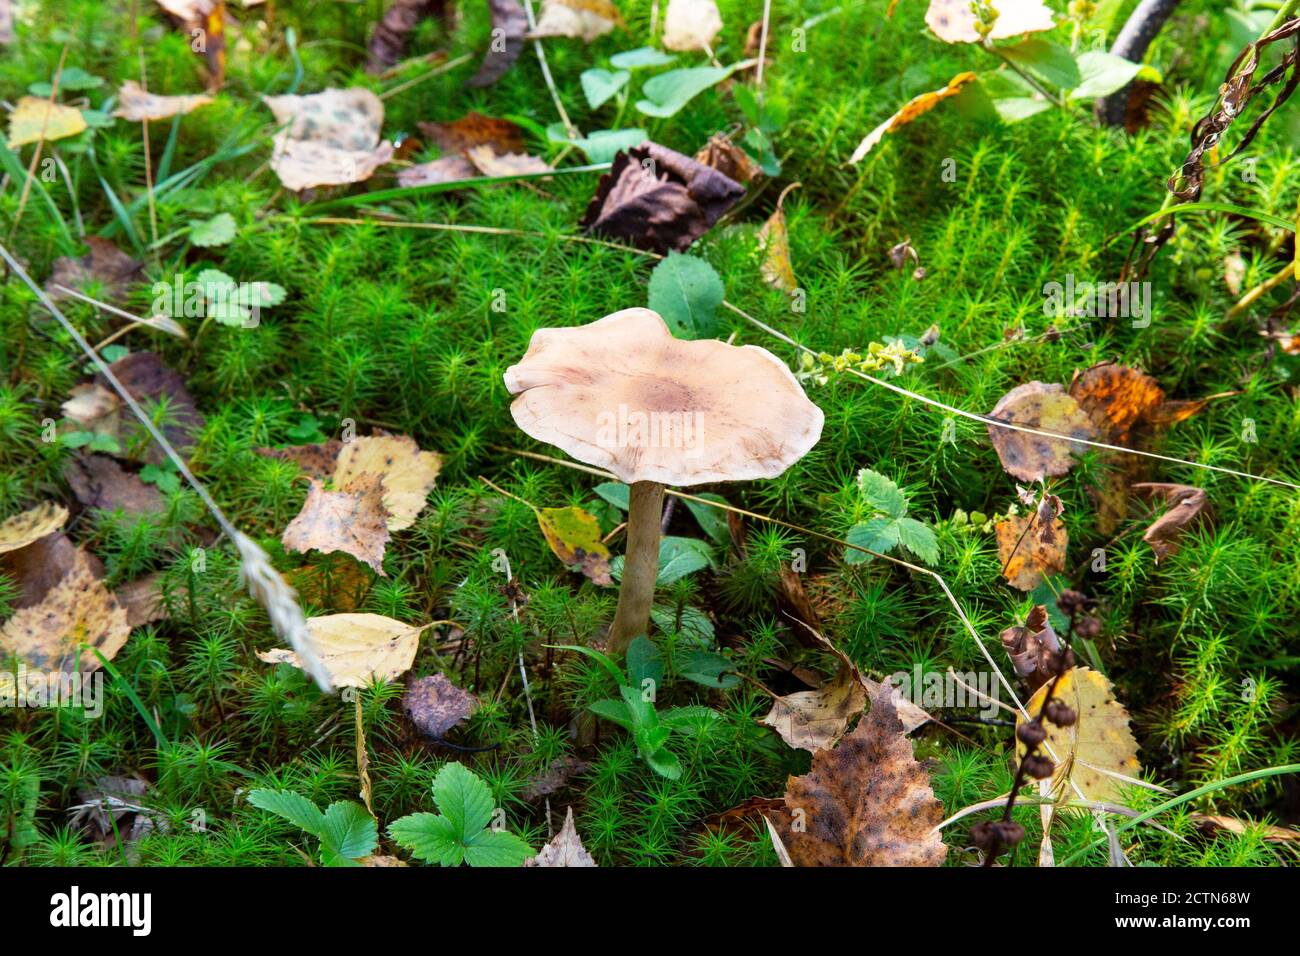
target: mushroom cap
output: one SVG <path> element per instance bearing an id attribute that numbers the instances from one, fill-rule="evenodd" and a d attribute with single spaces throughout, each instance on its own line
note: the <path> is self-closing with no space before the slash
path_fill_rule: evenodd
<path id="1" fill-rule="evenodd" d="M 516 397 L 510 409 L 517 425 L 531 437 L 555 445 L 582 462 L 605 468 L 625 482 L 650 481 L 677 486 L 776 477 L 809 451 L 820 438 L 824 417 L 820 408 L 809 401 L 787 366 L 766 349 L 751 345 L 737 347 L 715 340 L 686 341 L 674 338 L 658 312 L 631 307 L 581 327 L 541 329 L 534 333 L 524 358 L 505 372 L 505 385 Z"/>

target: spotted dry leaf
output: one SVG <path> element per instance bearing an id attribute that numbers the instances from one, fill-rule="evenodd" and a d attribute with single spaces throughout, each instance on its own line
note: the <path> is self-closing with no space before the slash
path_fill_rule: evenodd
<path id="1" fill-rule="evenodd" d="M 497 154 L 525 152 L 524 129 L 510 120 L 487 116 L 476 111 L 471 111 L 459 119 L 448 122 L 417 122 L 417 128 L 444 153 L 461 153 L 476 146 L 488 146 Z"/>
<path id="2" fill-rule="evenodd" d="M 382 563 L 386 544 L 390 536 L 383 504 L 381 479 L 377 474 L 353 482 L 350 490 L 326 490 L 322 482 L 314 478 L 301 512 L 291 521 L 282 534 L 282 544 L 288 551 L 305 552 L 313 549 L 325 552 L 344 551 L 368 565 L 380 576 L 386 576 Z"/>
<path id="3" fill-rule="evenodd" d="M 425 735 L 440 740 L 457 724 L 466 719 L 477 709 L 479 702 L 475 695 L 456 686 L 442 673 L 409 681 L 403 695 L 403 707 L 413 724 Z"/>
<path id="4" fill-rule="evenodd" d="M 374 679 L 393 681 L 410 669 L 417 651 L 420 635 L 430 625 L 412 626 L 382 615 L 367 613 L 345 613 L 308 618 L 306 624 L 314 645 L 334 687 L 367 687 Z M 276 649 L 257 653 L 258 658 L 268 663 L 286 663 L 302 668 L 298 656 L 288 649 Z"/>
<path id="5" fill-rule="evenodd" d="M 32 606 L 21 608 L 0 628 L 0 657 L 14 654 L 31 671 L 91 673 L 102 665 L 91 647 L 111 661 L 126 642 L 131 632 L 126 611 L 98 577 L 86 552 L 79 549 L 75 553 L 71 569 Z M 89 646 L 77 656 L 81 644 Z"/>
<path id="6" fill-rule="evenodd" d="M 214 101 L 211 95 L 181 95 L 169 96 L 150 93 L 133 80 L 128 80 L 118 92 L 119 106 L 113 116 L 135 122 L 161 120 L 188 113 Z"/>
<path id="7" fill-rule="evenodd" d="M 1031 591 L 1038 587 L 1046 576 L 1064 571 L 1068 536 L 1064 523 L 1058 518 L 1053 519 L 1051 533 L 1045 543 L 1043 535 L 1034 533 L 1030 525 L 1037 524 L 1035 515 L 1009 516 L 995 525 L 1000 561 L 1004 569 L 1003 574 L 1012 586 L 1022 591 Z"/>
<path id="8" fill-rule="evenodd" d="M 1077 401 L 1058 384 L 1033 381 L 1014 388 L 1001 399 L 989 415 L 993 419 L 1067 436 L 1074 439 L 1096 440 L 1097 433 L 1093 422 Z M 1013 476 L 1024 481 L 1042 481 L 1045 477 L 1065 475 L 1074 464 L 1073 455 L 1082 451 L 1085 446 L 1066 440 L 1051 438 L 988 424 L 988 433 L 1004 469 Z"/>
<path id="9" fill-rule="evenodd" d="M 784 813 L 772 813 L 768 818 L 794 866 L 940 866 L 947 850 L 935 828 L 943 820 L 943 808 L 933 794 L 928 775 L 914 757 L 888 688 L 882 686 L 872 699 L 869 712 L 833 748 L 815 751 L 808 775 L 787 778 Z"/>
<path id="10" fill-rule="evenodd" d="M 1137 744 L 1129 728 L 1130 717 L 1125 708 L 1115 699 L 1111 683 L 1102 675 L 1086 667 L 1076 667 L 1065 673 L 1057 683 L 1053 697 L 1073 709 L 1078 718 L 1070 727 L 1060 727 L 1045 720 L 1043 724 L 1048 733 L 1047 742 L 1058 759 L 1051 781 L 1050 790 L 1062 804 L 1077 799 L 1076 786 L 1086 800 L 1115 802 L 1120 798 L 1124 778 L 1139 778 L 1142 769 L 1137 759 Z M 1031 719 L 1036 718 L 1044 704 L 1049 685 L 1043 685 L 1025 705 Z M 1017 743 L 1018 756 L 1023 756 L 1025 745 Z M 1025 719 L 1017 715 L 1017 725 Z M 1039 751 L 1048 756 L 1047 748 Z"/>
<path id="11" fill-rule="evenodd" d="M 933 91 L 922 93 L 908 101 L 904 106 L 875 128 L 861 141 L 849 159 L 850 165 L 859 162 L 887 134 L 909 124 L 932 109 L 945 99 L 955 96 L 962 92 L 966 86 L 976 80 L 976 74 L 972 72 L 963 72 L 952 78 L 946 86 Z"/>
<path id="12" fill-rule="evenodd" d="M 1172 483 L 1139 483 L 1132 486 L 1135 491 L 1149 498 L 1163 499 L 1170 506 L 1144 533 L 1143 538 L 1153 549 L 1157 562 L 1176 553 L 1180 547 L 1180 539 L 1185 532 L 1204 518 L 1208 503 L 1208 496 L 1203 488 Z"/>
<path id="13" fill-rule="evenodd" d="M 442 460 L 436 453 L 421 450 L 413 438 L 406 436 L 373 435 L 355 438 L 343 444 L 338 454 L 333 473 L 334 486 L 339 489 L 358 490 L 367 477 L 376 476 L 381 480 L 383 506 L 387 514 L 386 524 L 389 531 L 399 531 L 410 527 L 424 506 L 441 468 Z"/>
<path id="14" fill-rule="evenodd" d="M 67 509 L 53 502 L 44 502 L 0 523 L 0 554 L 21 549 L 62 528 L 68 517 Z"/>
<path id="15" fill-rule="evenodd" d="M 597 865 L 593 858 L 583 845 L 576 829 L 572 807 L 568 807 L 562 830 L 533 857 L 525 861 L 525 867 L 593 867 Z"/>
<path id="16" fill-rule="evenodd" d="M 1052 11 L 1040 0 L 995 0 L 990 4 L 998 13 L 988 37 L 994 40 L 1053 29 L 1054 25 Z M 976 30 L 976 19 L 970 0 L 931 0 L 924 20 L 938 38 L 948 43 L 981 43 L 980 33 Z"/>
<path id="17" fill-rule="evenodd" d="M 391 143 L 379 141 L 385 112 L 383 103 L 375 93 L 363 88 L 336 89 L 330 88 L 320 93 L 302 96 L 296 95 L 264 96 L 263 100 L 284 128 L 275 135 L 271 165 L 285 187 L 294 191 L 325 185 L 339 185 L 364 181 L 380 166 L 392 160 L 393 150 Z"/>

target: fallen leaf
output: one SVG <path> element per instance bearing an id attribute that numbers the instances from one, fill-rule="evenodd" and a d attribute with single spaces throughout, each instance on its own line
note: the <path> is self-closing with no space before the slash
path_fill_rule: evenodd
<path id="1" fill-rule="evenodd" d="M 459 155 L 441 157 L 436 160 L 416 165 L 400 170 L 397 175 L 398 184 L 404 188 L 453 182 L 475 178 L 480 174 L 469 160 Z"/>
<path id="2" fill-rule="evenodd" d="M 18 609 L 0 630 L 0 657 L 15 655 L 31 671 L 92 673 L 102 664 L 91 648 L 97 649 L 107 660 L 112 660 L 127 640 L 131 631 L 126 611 L 96 574 L 85 551 L 78 549 L 75 553 L 71 569 L 33 605 Z M 90 645 L 78 655 L 78 646 Z"/>
<path id="3" fill-rule="evenodd" d="M 492 30 L 489 48 L 477 73 L 466 84 L 471 87 L 486 87 L 498 81 L 509 69 L 517 59 L 523 47 L 528 25 L 528 19 L 524 9 L 517 0 L 488 0 L 492 23 Z"/>
<path id="4" fill-rule="evenodd" d="M 1021 677 L 1032 692 L 1055 676 L 1058 667 L 1057 663 L 1062 646 L 1048 618 L 1046 605 L 1034 605 L 1023 625 L 1014 625 L 1003 630 L 1000 636 L 1003 646 L 1012 661 L 1017 674 Z"/>
<path id="5" fill-rule="evenodd" d="M 761 174 L 761 169 L 742 148 L 736 145 L 727 137 L 714 134 L 695 156 L 695 161 L 714 169 L 738 183 L 747 184 Z"/>
<path id="6" fill-rule="evenodd" d="M 179 373 L 166 366 L 158 355 L 148 352 L 133 352 L 110 364 L 109 369 L 134 400 L 151 413 L 165 405 L 165 414 L 161 429 L 173 447 L 183 455 L 188 455 L 205 423 Z M 134 452 L 142 462 L 161 466 L 167 455 L 157 443 L 146 439 L 143 429 L 117 394 L 106 387 L 102 378 L 97 376 L 92 382 L 74 388 L 70 399 L 61 406 L 64 415 L 83 429 L 113 439 L 120 447 L 117 457 L 127 457 Z M 137 448 L 130 447 L 135 437 L 140 437 Z"/>
<path id="7" fill-rule="evenodd" d="M 536 511 L 538 524 L 552 552 L 566 566 L 579 568 L 585 576 L 600 586 L 612 586 L 613 582 L 610 571 L 611 552 L 602 541 L 599 523 L 593 515 L 576 506 L 563 508 L 543 508 Z"/>
<path id="8" fill-rule="evenodd" d="M 482 175 L 492 177 L 505 177 L 518 175 L 550 172 L 552 168 L 544 161 L 539 158 L 521 153 L 511 153 L 499 155 L 488 146 L 479 146 L 468 149 L 465 156 Z"/>
<path id="9" fill-rule="evenodd" d="M 871 131 L 859 144 L 849 159 L 849 164 L 857 164 L 887 134 L 909 124 L 935 107 L 943 100 L 961 93 L 967 85 L 977 80 L 974 72 L 963 72 L 952 78 L 945 87 L 918 95 L 910 100 L 895 113 Z"/>
<path id="10" fill-rule="evenodd" d="M 715 0 L 669 0 L 664 17 L 663 31 L 663 44 L 666 49 L 683 52 L 696 50 L 705 51 L 711 50 L 712 45 L 723 25 L 721 16 Z"/>
<path id="11" fill-rule="evenodd" d="M 622 16 L 610 0 L 543 0 L 542 7 L 535 29 L 529 33 L 529 38 L 560 37 L 580 38 L 589 43 L 623 24 Z"/>
<path id="12" fill-rule="evenodd" d="M 431 625 L 412 626 L 385 616 L 369 613 L 345 613 L 308 618 L 306 623 L 314 646 L 335 687 L 367 687 L 373 679 L 392 681 L 404 674 L 413 665 L 421 633 Z M 256 653 L 258 658 L 268 663 L 286 663 L 302 668 L 298 656 L 288 649 L 275 649 Z"/>
<path id="13" fill-rule="evenodd" d="M 47 535 L 24 547 L 7 553 L 0 553 L 0 569 L 16 583 L 19 594 L 9 602 L 15 609 L 34 605 L 66 575 L 72 570 L 78 559 L 79 550 L 64 533 Z M 85 556 L 95 576 L 102 576 L 102 565 L 95 556 L 85 552 Z"/>
<path id="14" fill-rule="evenodd" d="M 1046 543 L 1041 534 L 1030 533 L 1030 524 L 1038 524 L 1034 515 L 1009 516 L 995 525 L 1000 561 L 1004 569 L 1003 574 L 1012 586 L 1022 591 L 1031 591 L 1038 587 L 1046 576 L 1064 571 L 1068 534 L 1063 522 L 1059 518 L 1053 519 L 1050 539 Z"/>
<path id="15" fill-rule="evenodd" d="M 285 574 L 290 584 L 299 596 L 303 605 L 329 609 L 334 612 L 349 612 L 357 610 L 364 602 L 373 580 L 365 565 L 353 560 L 323 556 L 320 561 L 293 569 Z"/>
<path id="16" fill-rule="evenodd" d="M 458 119 L 447 123 L 435 122 L 417 122 L 418 129 L 443 152 L 458 154 L 477 146 L 488 146 L 497 154 L 525 152 L 524 129 L 510 120 L 491 117 L 472 111 Z"/>
<path id="17" fill-rule="evenodd" d="M 142 481 L 137 474 L 128 471 L 112 458 L 100 454 L 78 455 L 69 461 L 64 469 L 64 477 L 77 499 L 84 507 L 109 511 L 120 509 L 127 514 L 158 514 L 165 508 L 163 496 L 157 488 Z"/>
<path id="18" fill-rule="evenodd" d="M 478 706 L 478 700 L 473 694 L 456 686 L 442 673 L 409 681 L 403 696 L 404 710 L 418 729 L 427 736 L 440 740 L 458 723 L 468 718 Z"/>
<path id="19" fill-rule="evenodd" d="M 28 510 L 13 516 L 0 523 L 0 554 L 24 548 L 46 536 L 62 529 L 68 518 L 68 512 L 66 508 L 53 502 L 43 502 Z"/>
<path id="20" fill-rule="evenodd" d="M 1060 727 L 1044 719 L 1043 725 L 1048 734 L 1046 741 L 1058 759 L 1051 786 L 1059 807 L 1077 798 L 1076 786 L 1085 800 L 1114 802 L 1119 798 L 1122 782 L 1109 774 L 1138 778 L 1142 770 L 1137 759 L 1137 744 L 1129 728 L 1129 713 L 1114 698 L 1111 683 L 1102 675 L 1086 667 L 1076 667 L 1065 673 L 1057 683 L 1053 696 L 1075 711 L 1077 719 L 1070 727 Z M 1025 705 L 1030 719 L 1036 718 L 1042 708 L 1049 685 L 1043 685 Z M 1025 744 L 1017 742 L 1017 755 L 1024 756 Z M 1050 756 L 1044 744 L 1039 751 L 1045 756 Z M 1018 726 L 1026 719 L 1017 715 Z"/>
<path id="21" fill-rule="evenodd" d="M 783 200 L 789 192 L 801 184 L 795 183 L 785 188 L 778 199 L 776 208 L 757 234 L 758 243 L 763 251 L 763 257 L 760 267 L 761 276 L 767 284 L 787 294 L 793 294 L 799 285 L 792 269 L 787 223 L 783 208 Z"/>
<path id="22" fill-rule="evenodd" d="M 1096 428 L 1080 404 L 1059 385 L 1033 381 L 1014 388 L 1001 399 L 989 415 L 993 419 L 1080 439 L 1096 440 Z M 1073 454 L 1078 454 L 1085 447 L 1070 441 L 1051 438 L 988 424 L 988 433 L 1004 468 L 1009 474 L 1024 481 L 1041 482 L 1045 477 L 1065 475 L 1074 464 Z"/>
<path id="23" fill-rule="evenodd" d="M 293 461 L 309 476 L 323 480 L 333 475 L 338 455 L 344 443 L 339 439 L 331 439 L 326 442 L 277 448 L 259 447 L 255 452 L 264 457 Z"/>
<path id="24" fill-rule="evenodd" d="M 57 286 L 98 294 L 112 303 L 125 299 L 131 286 L 142 278 L 143 263 L 122 252 L 110 241 L 94 236 L 87 236 L 83 240 L 91 251 L 80 257 L 59 257 L 54 261 L 51 274 L 46 284 L 46 290 L 52 300 L 57 302 L 72 297 Z"/>
<path id="25" fill-rule="evenodd" d="M 573 808 L 568 807 L 564 825 L 559 833 L 533 857 L 525 861 L 524 867 L 593 867 L 597 865 L 592 857 L 583 845 L 577 833 L 574 821 Z"/>
<path id="26" fill-rule="evenodd" d="M 994 0 L 993 6 L 998 13 L 988 37 L 996 40 L 1052 29 L 1055 25 L 1051 10 L 1040 0 Z M 979 43 L 982 39 L 976 28 L 976 19 L 970 0 L 931 0 L 924 20 L 938 38 L 948 43 Z"/>
<path id="27" fill-rule="evenodd" d="M 168 96 L 149 93 L 136 82 L 128 80 L 118 92 L 119 105 L 113 116 L 133 122 L 156 121 L 190 113 L 195 109 L 213 102 L 212 95 L 188 95 Z"/>
<path id="28" fill-rule="evenodd" d="M 422 19 L 432 16 L 440 18 L 445 17 L 447 0 L 392 0 L 372 34 L 368 46 L 369 55 L 366 70 L 373 75 L 381 74 L 395 66 L 405 57 L 411 36 Z"/>
<path id="29" fill-rule="evenodd" d="M 537 800 L 560 791 L 567 787 L 573 777 L 585 773 L 590 767 L 590 762 L 571 756 L 563 756 L 552 762 L 547 770 L 530 778 L 528 786 L 523 795 L 525 800 Z"/>
<path id="30" fill-rule="evenodd" d="M 382 482 L 377 474 L 353 482 L 351 490 L 326 490 L 322 481 L 313 479 L 306 499 L 300 512 L 284 530 L 281 540 L 286 550 L 304 553 L 313 549 L 326 553 L 342 550 L 368 565 L 380 576 L 386 576 L 382 563 L 386 544 L 390 537 L 382 497 Z"/>
<path id="31" fill-rule="evenodd" d="M 387 513 L 387 530 L 396 532 L 409 528 L 424 507 L 442 464 L 440 456 L 433 452 L 421 450 L 413 438 L 406 436 L 374 435 L 354 438 L 341 445 L 333 472 L 334 487 L 344 490 L 360 490 L 369 476 L 381 478 L 383 507 Z"/>
<path id="32" fill-rule="evenodd" d="M 1152 548 L 1155 553 L 1157 563 L 1176 553 L 1180 547 L 1180 539 L 1185 532 L 1204 517 L 1209 498 L 1203 488 L 1172 483 L 1139 483 L 1132 485 L 1133 489 L 1146 497 L 1164 499 L 1169 505 L 1168 510 L 1153 522 L 1142 537 Z"/>
<path id="33" fill-rule="evenodd" d="M 357 862 L 364 867 L 384 868 L 385 867 L 408 867 L 409 864 L 396 856 L 386 855 L 372 855 L 359 858 Z"/>
<path id="34" fill-rule="evenodd" d="M 601 177 L 596 192 L 579 224 L 584 229 L 624 240 L 635 247 L 664 254 L 670 251 L 683 251 L 710 228 L 744 194 L 744 187 L 719 172 L 688 157 L 648 141 L 616 156 L 610 170 Z"/>
<path id="35" fill-rule="evenodd" d="M 77 135 L 87 129 L 87 124 L 80 110 L 33 96 L 22 96 L 9 116 L 9 132 L 7 144 L 10 149 L 41 141 L 49 142 Z"/>
<path id="36" fill-rule="evenodd" d="M 128 625 L 133 629 L 150 623 L 168 618 L 168 612 L 162 594 L 163 573 L 155 572 L 118 587 L 115 593 L 117 599 L 127 612 Z"/>
<path id="37" fill-rule="evenodd" d="M 275 136 L 271 165 L 285 187 L 294 191 L 325 185 L 339 185 L 364 181 L 381 165 L 391 160 L 394 151 L 390 143 L 380 141 L 384 112 L 383 101 L 371 91 L 363 88 L 336 89 L 330 88 L 320 93 L 302 96 L 295 95 L 263 96 L 263 102 L 271 109 L 278 124 L 288 124 Z"/>
<path id="38" fill-rule="evenodd" d="M 843 735 L 853 717 L 862 712 L 868 699 L 874 698 L 885 687 L 889 687 L 896 716 L 901 722 L 906 734 L 932 719 L 927 712 L 902 696 L 901 689 L 867 679 L 848 656 L 818 632 L 811 632 L 820 646 L 838 659 L 836 675 L 816 689 L 797 692 L 776 698 L 771 709 L 761 722 L 771 727 L 792 747 L 816 752 L 830 746 Z"/>
<path id="39" fill-rule="evenodd" d="M 833 748 L 815 751 L 808 775 L 788 778 L 785 798 L 786 812 L 768 816 L 794 866 L 940 866 L 947 850 L 935 828 L 943 819 L 943 806 L 935 799 L 928 776 L 915 758 L 895 709 L 889 688 L 882 686 L 872 699 L 870 710 Z"/>
<path id="40" fill-rule="evenodd" d="M 1211 835 L 1221 831 L 1237 835 L 1253 832 L 1260 834 L 1265 841 L 1283 843 L 1300 841 L 1300 830 L 1238 819 L 1230 816 L 1193 813 L 1188 817 L 1202 832 Z"/>

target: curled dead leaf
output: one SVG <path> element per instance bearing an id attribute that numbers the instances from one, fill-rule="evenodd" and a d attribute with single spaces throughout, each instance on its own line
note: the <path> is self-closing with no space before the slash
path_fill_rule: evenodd
<path id="1" fill-rule="evenodd" d="M 134 81 L 128 80 L 118 92 L 119 105 L 113 116 L 133 122 L 156 121 L 186 114 L 214 101 L 211 95 L 187 95 L 167 96 L 150 93 Z"/>
<path id="2" fill-rule="evenodd" d="M 1208 496 L 1203 488 L 1172 483 L 1139 483 L 1132 486 L 1134 490 L 1149 498 L 1163 499 L 1170 506 L 1144 533 L 1143 538 L 1152 548 L 1158 562 L 1178 552 L 1182 535 L 1204 517 L 1208 504 Z"/>
<path id="3" fill-rule="evenodd" d="M 524 9 L 518 0 L 488 0 L 492 23 L 491 43 L 478 72 L 466 84 L 471 87 L 486 87 L 498 81 L 511 67 L 522 51 L 528 26 L 528 19 Z"/>
<path id="4" fill-rule="evenodd" d="M 1000 639 L 1017 672 L 1032 692 L 1055 676 L 1059 667 L 1062 645 L 1049 620 L 1046 605 L 1034 605 L 1023 625 L 1014 625 L 1003 630 Z"/>

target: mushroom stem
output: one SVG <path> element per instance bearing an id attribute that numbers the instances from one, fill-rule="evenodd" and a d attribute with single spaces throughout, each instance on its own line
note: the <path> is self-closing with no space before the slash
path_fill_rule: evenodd
<path id="1" fill-rule="evenodd" d="M 626 551 L 616 615 L 609 634 L 607 649 L 614 654 L 624 654 L 634 637 L 647 634 L 657 574 L 661 516 L 664 485 L 654 481 L 638 481 L 631 484 Z"/>

